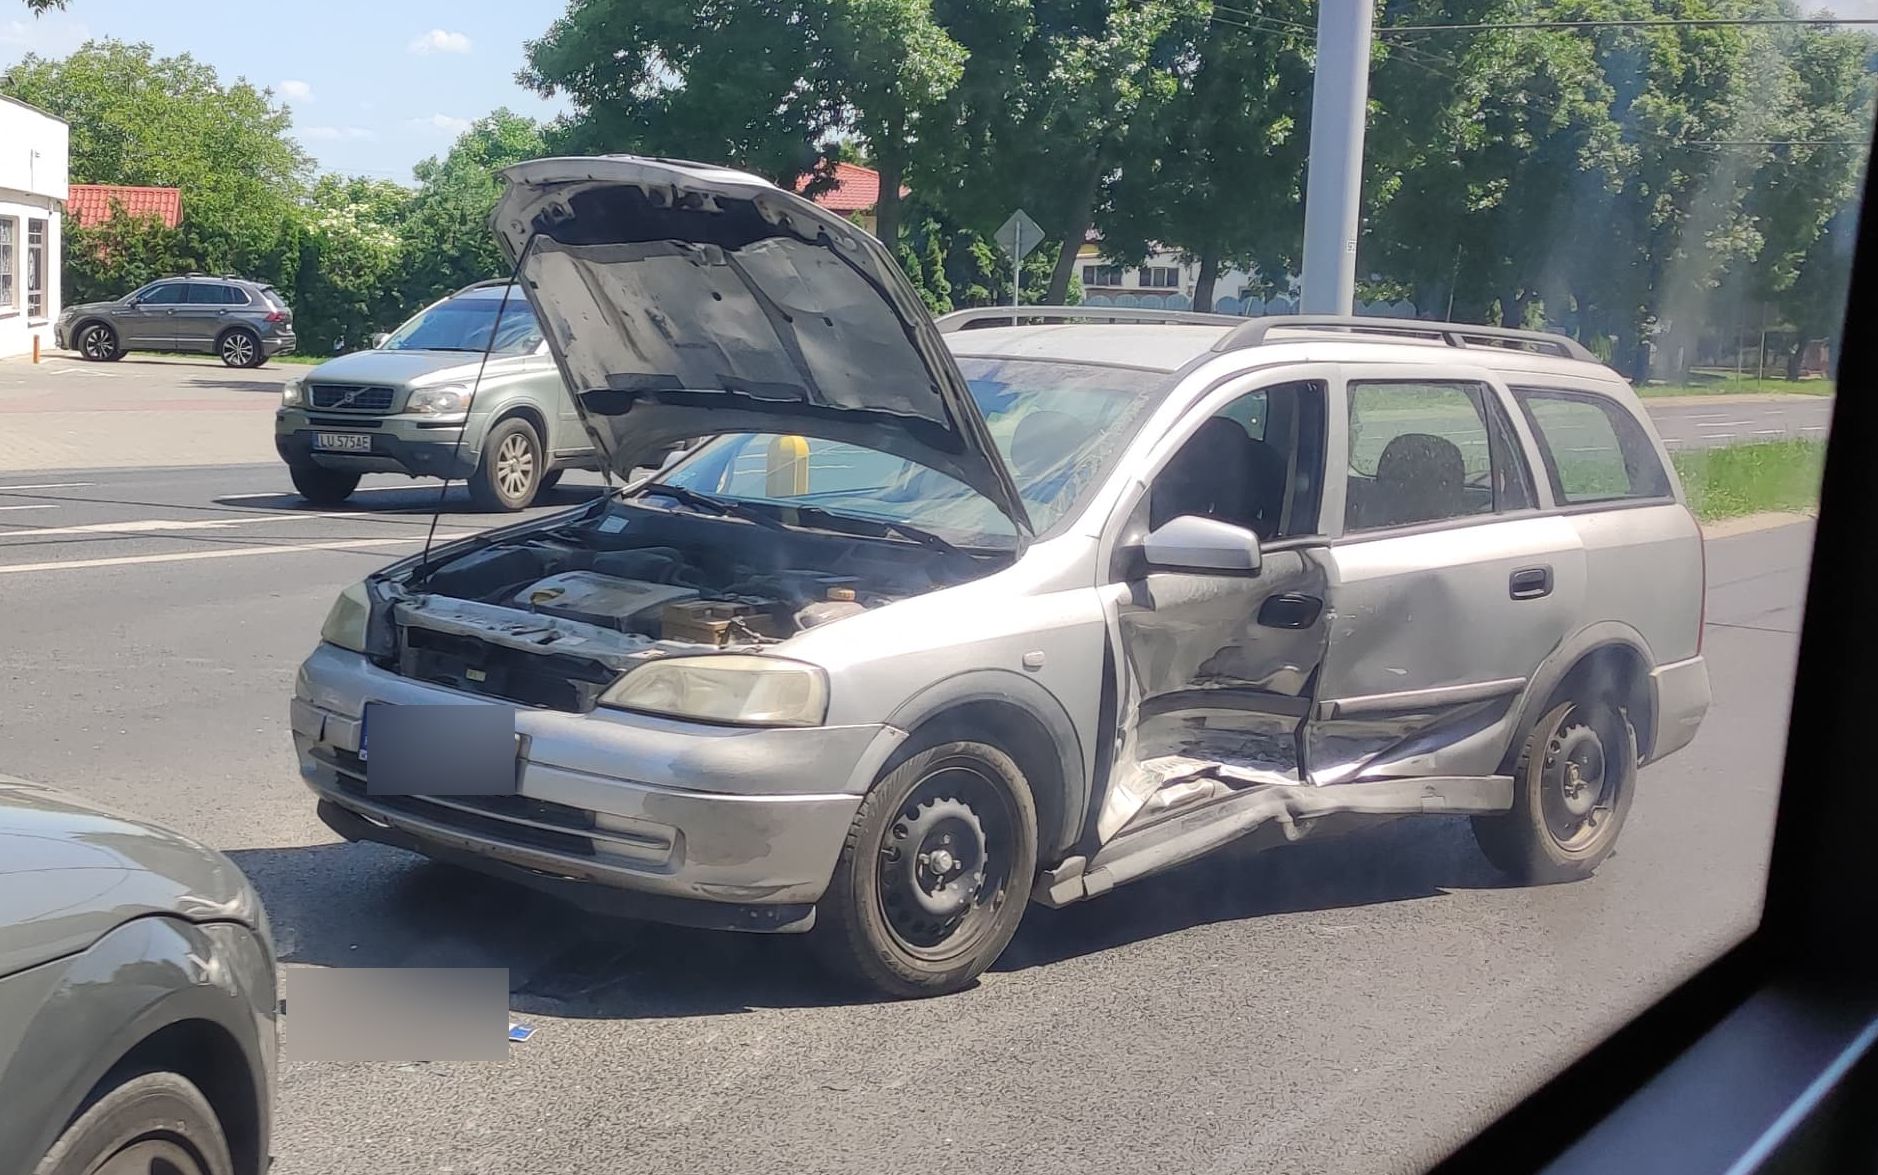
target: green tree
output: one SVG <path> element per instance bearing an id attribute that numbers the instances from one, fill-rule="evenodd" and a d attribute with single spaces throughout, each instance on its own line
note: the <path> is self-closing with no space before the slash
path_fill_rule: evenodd
<path id="1" fill-rule="evenodd" d="M 503 107 L 478 120 L 460 136 L 444 156 L 424 159 L 413 170 L 420 185 L 398 227 L 401 245 L 399 288 L 405 308 L 414 309 L 434 298 L 478 280 L 502 276 L 507 272 L 488 221 L 501 187 L 499 170 L 548 153 L 542 126 Z"/>
<path id="2" fill-rule="evenodd" d="M 71 127 L 70 173 L 75 182 L 178 187 L 184 192 L 180 258 L 192 267 L 215 272 L 237 271 L 290 286 L 297 257 L 298 203 L 312 164 L 290 135 L 290 114 L 266 92 L 241 79 L 224 87 L 214 69 L 186 54 L 158 58 L 149 45 L 104 40 L 88 42 L 62 61 L 29 54 L 0 80 L 0 91 L 64 118 Z"/>
<path id="3" fill-rule="evenodd" d="M 298 333 L 311 353 L 337 352 L 360 347 L 374 331 L 393 326 L 406 310 L 398 278 L 405 252 L 401 232 L 409 215 L 414 193 L 388 180 L 322 175 L 310 193 L 293 301 Z"/>

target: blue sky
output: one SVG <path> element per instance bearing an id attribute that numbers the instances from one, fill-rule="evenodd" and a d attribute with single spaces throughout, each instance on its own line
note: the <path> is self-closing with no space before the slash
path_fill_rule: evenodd
<path id="1" fill-rule="evenodd" d="M 292 110 L 296 137 L 322 168 L 410 182 L 410 167 L 425 156 L 442 153 L 469 121 L 501 105 L 537 119 L 559 113 L 564 104 L 545 102 L 513 82 L 526 38 L 539 37 L 565 8 L 564 0 L 324 0 L 316 4 L 239 0 L 69 0 L 67 9 L 34 20 L 17 0 L 0 0 L 0 71 L 30 52 L 62 57 L 88 38 L 109 36 L 151 43 L 161 56 L 188 52 L 216 69 L 225 83 L 238 76 L 271 88 Z"/>

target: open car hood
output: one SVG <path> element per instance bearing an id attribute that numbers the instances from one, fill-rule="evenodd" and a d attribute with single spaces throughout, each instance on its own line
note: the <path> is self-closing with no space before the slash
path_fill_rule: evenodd
<path id="1" fill-rule="evenodd" d="M 887 452 L 950 475 L 991 500 L 1027 538 L 1032 529 L 1012 477 L 926 309 L 882 244 L 852 224 L 753 175 L 697 164 L 623 156 L 541 159 L 509 168 L 491 221 L 512 266 L 521 258 L 520 276 L 562 373 L 595 442 L 623 477 L 671 444 L 713 434 L 748 432 L 811 435 Z"/>

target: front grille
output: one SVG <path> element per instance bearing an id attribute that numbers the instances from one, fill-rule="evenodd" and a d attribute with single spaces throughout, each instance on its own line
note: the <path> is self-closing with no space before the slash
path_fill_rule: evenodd
<path id="1" fill-rule="evenodd" d="M 388 387 L 332 384 L 315 384 L 310 387 L 311 406 L 319 409 L 367 412 L 385 412 L 390 410 L 394 395 L 393 389 Z"/>
<path id="2" fill-rule="evenodd" d="M 497 841 L 574 856 L 592 857 L 596 851 L 590 837 L 516 822 L 515 817 L 574 828 L 592 829 L 593 814 L 568 806 L 524 797 L 450 796 L 445 802 L 420 796 L 369 795 L 363 778 L 364 766 L 353 754 L 338 752 L 334 754 L 338 786 L 346 794 L 377 807 L 433 822 Z"/>
<path id="3" fill-rule="evenodd" d="M 525 652 L 472 638 L 418 627 L 404 627 L 401 634 L 399 672 L 401 676 L 528 705 L 576 713 L 591 711 L 598 697 L 618 676 L 617 672 L 594 660 L 562 654 Z"/>

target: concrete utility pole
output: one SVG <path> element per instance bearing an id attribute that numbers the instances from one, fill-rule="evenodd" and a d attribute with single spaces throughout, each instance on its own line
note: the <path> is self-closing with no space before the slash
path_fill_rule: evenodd
<path id="1" fill-rule="evenodd" d="M 1356 253 L 1361 203 L 1361 184 L 1373 9 L 1371 0 L 1320 0 L 1309 159 L 1307 168 L 1304 252 L 1300 309 L 1302 313 L 1350 315 L 1354 310 Z"/>

